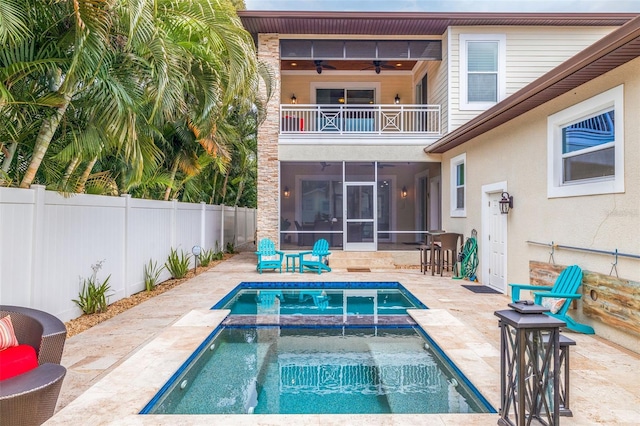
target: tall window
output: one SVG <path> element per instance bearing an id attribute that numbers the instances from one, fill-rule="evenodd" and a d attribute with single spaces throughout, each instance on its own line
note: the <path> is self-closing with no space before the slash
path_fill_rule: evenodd
<path id="1" fill-rule="evenodd" d="M 504 35 L 474 34 L 460 34 L 460 109 L 467 110 L 479 110 L 488 108 L 504 98 L 506 44 Z"/>
<path id="2" fill-rule="evenodd" d="M 466 154 L 462 154 L 451 159 L 451 216 L 456 217 L 462 217 L 466 216 Z"/>
<path id="3" fill-rule="evenodd" d="M 619 86 L 606 92 L 550 116 L 548 120 L 548 149 L 549 153 L 548 164 L 548 196 L 555 197 L 620 192 L 624 190 L 622 119 L 623 119 L 623 86 Z"/>

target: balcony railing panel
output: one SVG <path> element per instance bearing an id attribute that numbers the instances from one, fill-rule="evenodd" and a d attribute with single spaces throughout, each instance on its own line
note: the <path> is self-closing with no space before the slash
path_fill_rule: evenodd
<path id="1" fill-rule="evenodd" d="M 370 134 L 425 134 L 440 135 L 440 105 L 393 105 L 281 105 L 280 114 L 280 133 L 285 134 L 309 134 L 331 132 L 341 134 L 363 133 Z"/>

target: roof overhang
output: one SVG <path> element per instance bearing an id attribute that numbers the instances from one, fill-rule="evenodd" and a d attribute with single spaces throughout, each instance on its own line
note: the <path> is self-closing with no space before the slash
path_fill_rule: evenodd
<path id="1" fill-rule="evenodd" d="M 524 25 L 545 26 L 621 26 L 638 15 L 631 13 L 437 13 L 415 12 L 358 12 L 274 11 L 244 10 L 238 12 L 244 28 L 255 37 L 260 33 L 297 34 L 348 35 L 426 36 L 433 35 L 442 35 L 449 26 L 520 26 Z"/>
<path id="2" fill-rule="evenodd" d="M 550 71 L 507 98 L 445 136 L 435 143 L 424 149 L 427 154 L 443 153 L 493 129 L 559 96 L 640 56 L 640 16 L 632 20 Z"/>

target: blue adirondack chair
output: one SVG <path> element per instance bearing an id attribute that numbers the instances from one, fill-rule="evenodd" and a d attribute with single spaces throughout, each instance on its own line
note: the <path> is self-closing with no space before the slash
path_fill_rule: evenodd
<path id="1" fill-rule="evenodd" d="M 566 323 L 568 329 L 585 334 L 595 334 L 594 329 L 588 325 L 579 323 L 567 315 L 567 312 L 570 307 L 572 301 L 580 298 L 581 294 L 578 290 L 582 282 L 582 270 L 576 265 L 566 267 L 557 278 L 553 286 L 541 286 L 521 284 L 509 284 L 512 289 L 512 301 L 516 301 L 520 300 L 520 290 L 532 290 L 535 303 L 543 306 L 556 304 L 557 312 L 550 311 L 546 314 L 559 319 Z"/>
<path id="2" fill-rule="evenodd" d="M 320 239 L 315 242 L 311 251 L 308 251 L 299 253 L 300 265 L 300 272 L 305 272 L 307 269 L 321 274 L 324 271 L 330 273 L 331 269 L 328 265 L 328 257 L 331 253 L 329 250 L 329 244 L 327 240 L 323 239 Z"/>
<path id="3" fill-rule="evenodd" d="M 258 249 L 255 253 L 257 256 L 257 264 L 256 268 L 259 273 L 266 269 L 279 270 L 280 274 L 282 271 L 282 264 L 284 256 L 284 252 L 275 249 L 275 244 L 269 238 L 263 238 L 258 245 Z"/>
<path id="4" fill-rule="evenodd" d="M 276 299 L 283 300 L 282 290 L 262 290 L 257 292 L 257 300 L 260 308 L 267 309 L 271 309 L 274 307 Z"/>

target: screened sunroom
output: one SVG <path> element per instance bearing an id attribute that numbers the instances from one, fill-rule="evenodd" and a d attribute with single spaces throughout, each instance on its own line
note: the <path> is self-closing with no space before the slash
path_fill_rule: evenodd
<path id="1" fill-rule="evenodd" d="M 394 162 L 368 161 L 364 162 L 324 161 L 294 162 L 280 162 L 281 190 L 280 195 L 280 248 L 286 250 L 293 250 L 312 246 L 317 239 L 322 238 L 328 240 L 332 250 L 359 251 L 410 250 L 425 240 L 425 230 L 440 228 L 440 164 L 425 162 Z"/>

